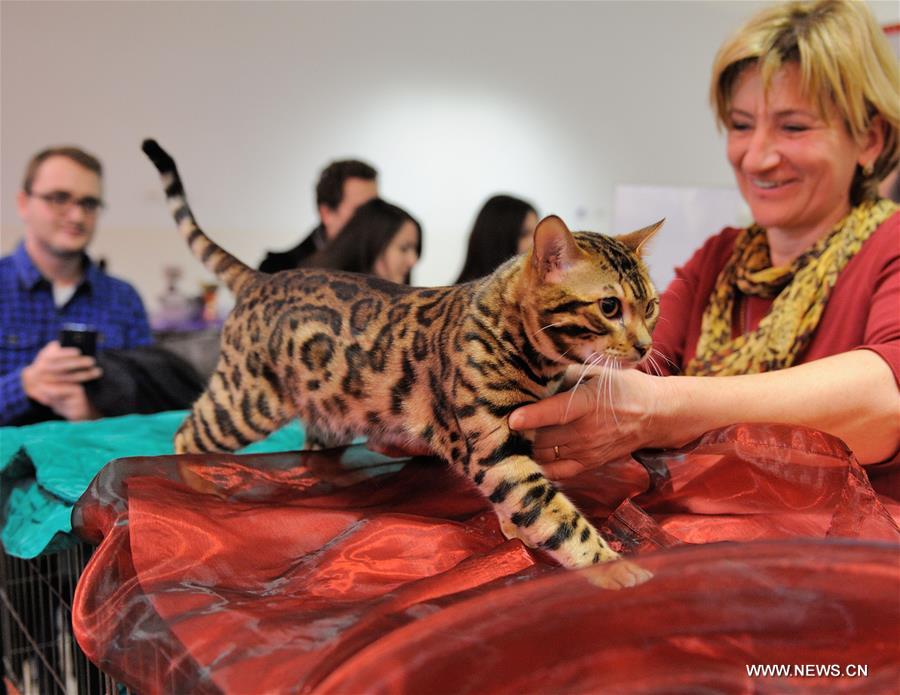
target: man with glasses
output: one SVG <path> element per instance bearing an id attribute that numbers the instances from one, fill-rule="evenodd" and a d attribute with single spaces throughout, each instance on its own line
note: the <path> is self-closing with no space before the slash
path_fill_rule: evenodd
<path id="1" fill-rule="evenodd" d="M 0 259 L 0 396 L 0 425 L 20 424 L 58 417 L 69 420 L 83 420 L 98 417 L 86 396 L 84 384 L 102 376 L 95 359 L 76 348 L 59 346 L 58 335 L 65 324 L 84 324 L 97 331 L 97 345 L 102 349 L 131 348 L 152 343 L 147 315 L 139 295 L 131 285 L 106 274 L 87 257 L 86 250 L 93 237 L 102 205 L 102 168 L 98 159 L 75 147 L 55 147 L 36 154 L 29 163 L 17 199 L 18 212 L 25 225 L 24 239 L 12 254 Z"/>

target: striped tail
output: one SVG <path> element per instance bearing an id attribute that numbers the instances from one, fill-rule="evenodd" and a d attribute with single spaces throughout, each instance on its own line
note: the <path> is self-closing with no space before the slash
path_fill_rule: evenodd
<path id="1" fill-rule="evenodd" d="M 186 240 L 193 254 L 236 295 L 246 283 L 258 273 L 227 252 L 206 236 L 197 224 L 188 205 L 183 186 L 174 161 L 170 155 L 162 149 L 154 139 L 145 139 L 141 147 L 160 173 L 169 206 L 182 235 Z"/>

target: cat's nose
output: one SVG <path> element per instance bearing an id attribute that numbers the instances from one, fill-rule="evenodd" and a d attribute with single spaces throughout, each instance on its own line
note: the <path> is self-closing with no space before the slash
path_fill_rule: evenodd
<path id="1" fill-rule="evenodd" d="M 643 358 L 649 351 L 652 345 L 648 344 L 638 343 L 634 344 L 634 348 L 638 354 L 640 358 Z"/>

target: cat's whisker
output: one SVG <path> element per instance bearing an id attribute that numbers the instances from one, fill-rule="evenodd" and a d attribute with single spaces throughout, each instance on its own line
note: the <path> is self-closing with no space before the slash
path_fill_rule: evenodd
<path id="1" fill-rule="evenodd" d="M 595 424 L 599 424 L 599 416 L 600 408 L 604 392 L 603 388 L 606 374 L 605 369 L 595 379 L 596 384 L 595 407 Z"/>
<path id="2" fill-rule="evenodd" d="M 597 381 L 597 392 L 595 414 L 595 422 L 599 425 L 599 414 L 601 405 L 606 399 L 606 386 L 610 378 L 611 374 L 608 363 L 610 358 L 604 354 L 601 366 L 602 370 Z"/>
<path id="3" fill-rule="evenodd" d="M 650 352 L 646 357 L 646 361 L 650 368 L 651 373 L 657 376 L 662 376 L 662 371 L 659 365 Z"/>
<path id="4" fill-rule="evenodd" d="M 606 354 L 601 352 L 597 354 L 595 358 L 591 360 L 591 363 L 587 365 L 586 370 L 589 371 L 595 367 L 599 365 L 606 360 Z"/>
<path id="5" fill-rule="evenodd" d="M 605 353 L 592 352 L 583 364 L 583 374 L 590 376 L 590 371 L 599 365 L 601 365 L 607 358 Z"/>
<path id="6" fill-rule="evenodd" d="M 607 377 L 606 382 L 607 396 L 608 410 L 612 412 L 617 425 L 618 423 L 616 416 L 615 418 L 614 396 L 614 392 L 613 388 L 614 384 L 616 366 L 615 359 L 611 358 L 610 363 L 607 364 Z"/>
<path id="7" fill-rule="evenodd" d="M 656 347 L 651 347 L 650 356 L 657 355 L 663 359 L 672 369 L 677 371 L 678 367 L 672 360 Z"/>
<path id="8" fill-rule="evenodd" d="M 602 363 L 606 360 L 606 355 L 603 353 L 591 353 L 594 357 L 589 359 L 589 364 L 586 360 L 586 363 L 583 367 L 581 379 L 588 375 L 590 371 L 600 365 L 602 369 Z M 596 376 L 595 374 L 591 374 L 591 376 Z"/>
<path id="9" fill-rule="evenodd" d="M 620 423 L 617 416 L 616 411 L 614 404 L 613 391 L 613 377 L 611 371 L 609 380 L 610 398 L 609 404 L 617 429 L 620 425 Z M 618 370 L 620 366 L 617 358 L 613 358 L 613 366 L 614 370 Z"/>
<path id="10" fill-rule="evenodd" d="M 599 379 L 597 390 L 598 395 L 596 403 L 597 405 L 595 412 L 596 421 L 599 425 L 599 413 L 602 402 L 609 406 L 604 411 L 610 410 L 618 427 L 619 423 L 614 405 L 613 379 L 615 378 L 615 373 L 620 367 L 618 359 L 614 357 L 607 357 L 602 365 L 603 371 Z M 607 412 L 604 417 L 609 417 Z"/>
<path id="11" fill-rule="evenodd" d="M 584 379 L 589 373 L 592 370 L 604 359 L 604 354 L 591 353 L 595 356 L 583 365 L 582 372 L 580 379 Z"/>
<path id="12" fill-rule="evenodd" d="M 602 358 L 603 354 L 592 351 L 588 357 L 583 361 L 582 368 L 582 374 L 584 374 L 598 362 Z"/>
<path id="13" fill-rule="evenodd" d="M 601 359 L 597 360 L 596 366 L 600 369 L 599 377 L 601 382 L 605 381 L 609 376 L 609 359 L 610 359 L 608 355 L 603 355 Z"/>
<path id="14" fill-rule="evenodd" d="M 545 326 L 539 329 L 533 334 L 529 337 L 534 338 L 538 334 L 550 328 L 562 325 L 562 322 L 555 322 L 557 323 L 552 323 Z"/>
<path id="15" fill-rule="evenodd" d="M 567 420 L 571 405 L 573 401 L 575 393 L 577 389 L 584 379 L 587 372 L 591 365 L 587 364 L 598 353 L 593 352 L 587 357 L 582 365 L 582 369 L 578 379 L 574 385 L 570 390 L 570 394 L 564 414 L 564 421 Z"/>

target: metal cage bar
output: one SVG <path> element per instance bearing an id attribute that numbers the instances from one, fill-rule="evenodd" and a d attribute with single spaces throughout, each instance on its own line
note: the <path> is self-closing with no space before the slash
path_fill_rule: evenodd
<path id="1" fill-rule="evenodd" d="M 0 552 L 0 652 L 3 676 L 23 695 L 78 695 L 121 694 L 127 692 L 88 660 L 77 644 L 72 633 L 71 614 L 75 586 L 92 552 L 91 546 L 80 544 L 58 553 L 40 556 L 26 561 Z"/>

